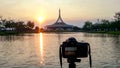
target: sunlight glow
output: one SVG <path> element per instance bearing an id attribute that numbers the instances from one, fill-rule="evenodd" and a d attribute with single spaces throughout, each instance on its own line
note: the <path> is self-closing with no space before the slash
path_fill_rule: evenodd
<path id="1" fill-rule="evenodd" d="M 40 64 L 43 64 L 44 60 L 43 55 L 43 36 L 41 32 L 40 35 Z"/>
<path id="2" fill-rule="evenodd" d="M 39 15 L 38 20 L 41 24 L 44 20 L 45 19 L 41 16 L 40 17 Z"/>

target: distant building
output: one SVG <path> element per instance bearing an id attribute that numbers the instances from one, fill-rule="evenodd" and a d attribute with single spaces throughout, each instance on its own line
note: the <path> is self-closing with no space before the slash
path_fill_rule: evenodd
<path id="1" fill-rule="evenodd" d="M 1 31 L 5 30 L 5 26 L 4 26 L 0 24 L 0 31 Z"/>
<path id="2" fill-rule="evenodd" d="M 1 31 L 5 30 L 5 26 L 3 24 L 1 20 L 0 21 L 0 31 Z"/>
<path id="3" fill-rule="evenodd" d="M 3 19 L 2 18 L 1 16 L 0 19 L 0 31 L 14 31 L 15 29 L 15 27 L 5 27 L 5 24 L 7 20 Z"/>
<path id="4" fill-rule="evenodd" d="M 62 20 L 60 8 L 59 11 L 59 15 L 57 20 L 54 24 L 50 25 L 48 25 L 44 28 L 46 28 L 46 30 L 51 31 L 64 31 L 64 30 L 68 31 L 72 31 L 74 26 L 73 25 L 69 25 L 67 24 Z"/>

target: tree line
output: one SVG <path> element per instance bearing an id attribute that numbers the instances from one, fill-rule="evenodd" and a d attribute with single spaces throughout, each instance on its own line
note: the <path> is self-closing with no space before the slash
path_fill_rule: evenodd
<path id="1" fill-rule="evenodd" d="M 18 21 L 10 20 L 2 19 L 1 17 L 0 24 L 1 25 L 3 26 L 1 27 L 0 28 L 2 28 L 2 31 L 9 31 L 20 32 L 38 32 L 40 28 L 37 26 L 35 26 L 35 23 L 31 21 L 23 22 L 25 21 Z M 7 30 L 7 29 L 8 29 L 9 30 Z"/>
<path id="2" fill-rule="evenodd" d="M 98 22 L 94 24 L 92 22 L 88 21 L 86 21 L 82 28 L 84 32 L 85 31 L 120 31 L 120 12 L 117 12 L 116 14 L 115 12 L 114 19 L 113 21 L 105 20 L 107 19 L 98 20 Z"/>

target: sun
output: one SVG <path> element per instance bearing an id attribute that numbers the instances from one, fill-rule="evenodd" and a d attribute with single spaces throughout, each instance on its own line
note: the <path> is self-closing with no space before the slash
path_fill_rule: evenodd
<path id="1" fill-rule="evenodd" d="M 45 19 L 41 16 L 40 17 L 39 15 L 38 20 L 41 24 L 44 20 Z"/>

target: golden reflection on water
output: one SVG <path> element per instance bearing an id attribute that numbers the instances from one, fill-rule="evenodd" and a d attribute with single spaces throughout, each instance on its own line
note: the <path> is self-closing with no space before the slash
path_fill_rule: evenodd
<path id="1" fill-rule="evenodd" d="M 40 64 L 43 64 L 44 60 L 43 51 L 43 34 L 41 32 L 40 35 L 39 42 L 40 42 L 39 46 L 39 50 L 40 52 L 39 51 L 40 55 Z"/>

